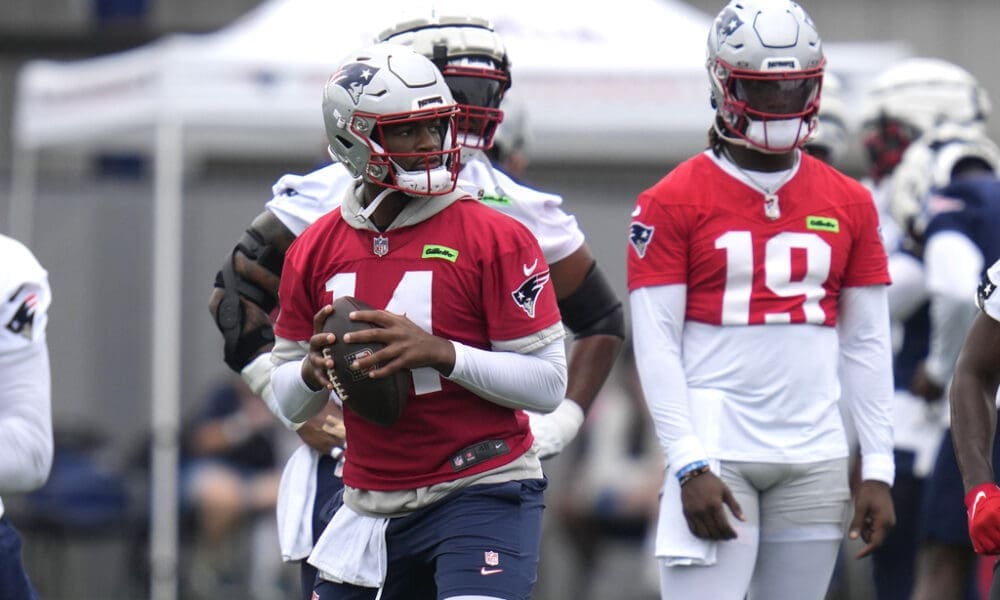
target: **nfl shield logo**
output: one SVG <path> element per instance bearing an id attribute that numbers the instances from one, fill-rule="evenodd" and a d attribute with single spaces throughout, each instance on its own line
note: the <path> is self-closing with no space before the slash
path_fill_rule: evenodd
<path id="1" fill-rule="evenodd" d="M 373 252 L 376 256 L 381 257 L 385 256 L 389 250 L 389 239 L 385 236 L 379 235 L 373 239 Z"/>
<path id="2" fill-rule="evenodd" d="M 497 566 L 499 562 L 499 556 L 497 552 L 491 551 L 486 551 L 484 554 L 484 561 L 487 566 Z"/>

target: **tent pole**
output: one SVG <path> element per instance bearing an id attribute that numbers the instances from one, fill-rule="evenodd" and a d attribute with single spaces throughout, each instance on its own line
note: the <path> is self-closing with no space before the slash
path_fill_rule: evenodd
<path id="1" fill-rule="evenodd" d="M 9 200 L 7 230 L 10 236 L 20 241 L 28 247 L 33 247 L 33 233 L 34 207 L 37 178 L 37 166 L 38 150 L 18 147 L 13 151 L 11 190 Z"/>
<path id="2" fill-rule="evenodd" d="M 178 596 L 178 450 L 180 399 L 180 353 L 182 245 L 182 186 L 183 172 L 181 156 L 183 141 L 181 124 L 172 120 L 158 124 L 156 131 L 154 182 L 154 224 L 151 360 L 150 368 L 152 387 L 152 526 L 150 542 L 151 581 L 150 600 L 176 600 Z"/>

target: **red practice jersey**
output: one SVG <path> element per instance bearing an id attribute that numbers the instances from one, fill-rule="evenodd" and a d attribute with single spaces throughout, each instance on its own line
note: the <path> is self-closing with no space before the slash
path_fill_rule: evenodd
<path id="1" fill-rule="evenodd" d="M 842 287 L 889 284 L 886 253 L 880 238 L 878 216 L 869 192 L 859 183 L 804 153 L 796 174 L 778 190 L 780 217 L 773 220 L 765 215 L 763 193 L 727 174 L 706 152 L 683 163 L 638 198 L 629 230 L 628 289 L 671 284 L 687 284 L 686 320 L 715 325 L 752 325 L 772 323 L 807 323 L 834 327 L 837 320 L 837 303 Z"/>
<path id="2" fill-rule="evenodd" d="M 280 288 L 280 312 L 274 329 L 279 337 L 302 342 L 313 335 L 313 315 L 336 296 L 351 294 L 370 305 L 403 315 L 432 334 L 482 349 L 489 349 L 492 341 L 506 341 L 529 337 L 561 321 L 545 260 L 535 238 L 522 224 L 469 198 L 458 201 L 428 219 L 414 225 L 382 232 L 354 228 L 344 221 L 339 207 L 317 221 L 288 248 Z M 347 456 L 343 475 L 346 484 L 355 488 L 384 491 L 418 488 L 486 471 L 512 461 L 530 448 L 533 439 L 524 414 L 481 398 L 429 368 L 413 369 L 413 387 L 402 417 L 390 428 L 374 425 L 346 410 Z M 463 464 L 461 450 L 488 440 L 504 440 L 511 452 L 469 465 Z"/>

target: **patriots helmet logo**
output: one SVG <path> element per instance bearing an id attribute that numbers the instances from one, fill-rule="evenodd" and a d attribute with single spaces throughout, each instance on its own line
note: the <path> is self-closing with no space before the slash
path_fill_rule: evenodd
<path id="1" fill-rule="evenodd" d="M 532 318 L 535 317 L 536 302 L 541 291 L 550 277 L 549 270 L 533 275 L 528 278 L 515 290 L 511 294 L 516 304 Z"/>
<path id="2" fill-rule="evenodd" d="M 37 296 L 33 293 L 29 293 L 24 299 L 10 320 L 6 325 L 6 328 L 13 333 L 24 337 L 31 340 L 32 336 L 36 307 L 38 300 Z M 18 296 L 15 293 L 14 297 Z"/>
<path id="3" fill-rule="evenodd" d="M 629 242 L 640 258 L 644 258 L 646 251 L 655 231 L 655 227 L 649 226 L 637 221 L 633 221 L 630 226 L 629 237 Z"/>
<path id="4" fill-rule="evenodd" d="M 380 69 L 371 65 L 363 63 L 350 63 L 341 67 L 331 78 L 332 82 L 344 88 L 350 95 L 355 105 L 359 104 L 361 95 L 365 88 Z"/>
<path id="5" fill-rule="evenodd" d="M 719 46 L 723 45 L 731 35 L 733 35 L 744 23 L 740 18 L 737 12 L 730 8 L 724 11 L 716 20 L 715 24 L 718 41 Z"/>

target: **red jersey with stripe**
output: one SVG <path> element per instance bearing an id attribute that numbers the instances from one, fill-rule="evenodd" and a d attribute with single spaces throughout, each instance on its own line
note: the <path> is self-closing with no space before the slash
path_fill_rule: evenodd
<path id="1" fill-rule="evenodd" d="M 302 342 L 313 336 L 313 315 L 336 296 L 352 295 L 375 307 L 402 314 L 432 334 L 478 348 L 489 349 L 492 342 L 525 339 L 561 321 L 547 266 L 536 239 L 522 224 L 467 197 L 418 224 L 384 232 L 354 228 L 344 221 L 339 206 L 304 231 L 287 251 L 280 288 L 280 311 L 274 330 L 279 337 Z M 533 440 L 524 412 L 503 407 L 479 397 L 429 368 L 413 369 L 413 387 L 401 418 L 390 428 L 374 425 L 345 410 L 347 457 L 343 476 L 347 485 L 361 489 L 384 491 L 418 488 L 486 471 L 510 462 L 529 449 Z M 487 440 L 504 440 L 511 452 L 463 468 L 452 463 L 461 450 Z"/>
<path id="2" fill-rule="evenodd" d="M 889 283 L 886 254 L 880 239 L 878 217 L 870 193 L 859 183 L 803 152 L 797 172 L 778 190 L 780 217 L 772 220 L 765 214 L 763 193 L 730 175 L 706 152 L 683 163 L 638 198 L 629 229 L 628 289 L 671 284 L 687 284 L 686 320 L 715 325 L 752 325 L 772 323 L 805 323 L 834 326 L 837 320 L 837 303 L 841 288 Z"/>

